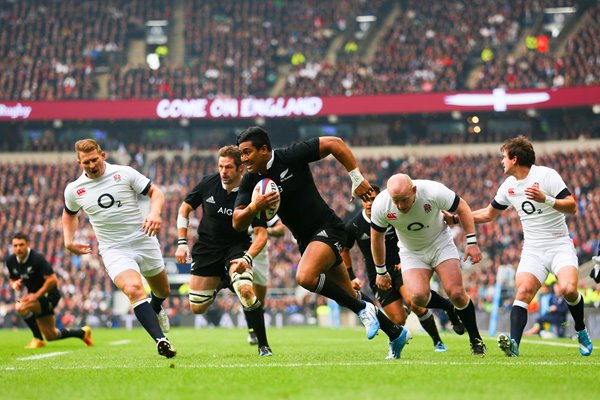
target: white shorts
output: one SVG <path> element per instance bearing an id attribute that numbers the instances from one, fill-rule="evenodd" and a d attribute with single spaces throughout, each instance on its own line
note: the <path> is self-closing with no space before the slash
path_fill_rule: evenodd
<path id="1" fill-rule="evenodd" d="M 450 259 L 460 259 L 460 255 L 451 235 L 446 233 L 443 233 L 438 236 L 434 242 L 425 248 L 417 251 L 409 250 L 403 247 L 400 248 L 400 259 L 403 272 L 404 271 L 410 269 L 433 269 L 443 262 Z"/>
<path id="2" fill-rule="evenodd" d="M 252 264 L 253 276 L 253 283 L 262 286 L 267 286 L 268 282 L 269 272 L 268 261 L 268 257 L 260 257 L 258 260 L 254 259 Z"/>
<path id="3" fill-rule="evenodd" d="M 516 273 L 527 272 L 533 274 L 542 285 L 550 272 L 557 276 L 560 269 L 567 266 L 572 266 L 578 269 L 578 261 L 577 254 L 572 240 L 569 236 L 540 247 L 539 244 L 536 248 L 524 246 Z"/>
<path id="4" fill-rule="evenodd" d="M 156 275 L 162 271 L 165 267 L 159 243 L 157 237 L 149 237 L 144 235 L 128 240 L 121 244 L 117 245 L 113 244 L 109 247 L 99 249 L 107 272 L 113 282 L 118 274 L 129 269 L 136 271 L 146 277 L 151 277 Z"/>

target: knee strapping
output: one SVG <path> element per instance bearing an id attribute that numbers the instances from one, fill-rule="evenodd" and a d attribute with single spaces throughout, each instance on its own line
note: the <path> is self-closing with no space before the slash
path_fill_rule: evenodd
<path id="1" fill-rule="evenodd" d="M 217 291 L 213 289 L 214 290 L 201 290 L 195 291 L 189 290 L 189 298 L 190 304 L 203 305 L 212 303 L 216 297 Z"/>
<path id="2" fill-rule="evenodd" d="M 256 305 L 257 299 L 254 293 L 251 298 L 246 298 L 242 295 L 242 291 L 244 286 L 252 288 L 253 280 L 253 274 L 252 270 L 246 270 L 241 274 L 233 273 L 232 278 L 232 286 L 242 305 L 246 309 L 251 308 Z"/>

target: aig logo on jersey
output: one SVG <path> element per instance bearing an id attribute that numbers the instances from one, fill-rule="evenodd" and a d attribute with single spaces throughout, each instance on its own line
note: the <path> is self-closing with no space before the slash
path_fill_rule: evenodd
<path id="1" fill-rule="evenodd" d="M 232 216 L 234 210 L 226 208 L 220 206 L 217 212 L 221 214 L 226 214 L 224 215 Z"/>

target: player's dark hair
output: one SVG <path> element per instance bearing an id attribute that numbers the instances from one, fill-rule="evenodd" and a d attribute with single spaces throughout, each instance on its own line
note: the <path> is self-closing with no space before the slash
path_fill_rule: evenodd
<path id="1" fill-rule="evenodd" d="M 509 139 L 504 142 L 501 148 L 501 152 L 506 152 L 509 159 L 516 157 L 517 159 L 517 165 L 528 167 L 531 167 L 535 162 L 535 152 L 532 144 L 526 137 L 522 136 L 517 136 L 519 137 Z"/>
<path id="2" fill-rule="evenodd" d="M 241 157 L 242 153 L 241 152 L 237 146 L 229 145 L 221 148 L 218 152 L 218 156 L 221 157 L 228 157 L 233 159 L 236 166 L 238 167 L 243 164 L 242 163 Z"/>
<path id="3" fill-rule="evenodd" d="M 239 134 L 237 138 L 237 146 L 244 142 L 250 141 L 257 150 L 265 145 L 270 152 L 272 149 L 270 139 L 267 132 L 262 128 L 257 126 L 253 126 L 246 129 Z"/>
<path id="4" fill-rule="evenodd" d="M 14 234 L 12 238 L 13 240 L 16 239 L 21 239 L 26 241 L 24 242 L 29 242 L 28 236 L 24 233 L 22 232 L 18 232 Z"/>
<path id="5" fill-rule="evenodd" d="M 375 194 L 379 194 L 381 192 L 381 188 L 377 185 L 371 185 L 371 186 L 375 192 Z"/>

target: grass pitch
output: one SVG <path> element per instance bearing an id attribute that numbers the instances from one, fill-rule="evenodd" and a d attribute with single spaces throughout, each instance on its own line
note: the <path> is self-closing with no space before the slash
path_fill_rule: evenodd
<path id="1" fill-rule="evenodd" d="M 169 335 L 178 352 L 177 357 L 169 360 L 157 355 L 154 344 L 143 329 L 125 330 L 93 329 L 94 347 L 86 348 L 78 338 L 49 343 L 42 349 L 28 350 L 22 347 L 31 340 L 29 331 L 0 330 L 0 396 L 4 399 L 62 398 L 67 399 L 275 399 L 463 399 L 538 399 L 595 398 L 600 370 L 600 342 L 594 341 L 596 348 L 591 357 L 580 357 L 575 341 L 565 339 L 549 341 L 526 339 L 521 346 L 521 357 L 514 359 L 505 357 L 498 349 L 494 338 L 485 337 L 488 350 L 486 358 L 477 358 L 470 355 L 468 337 L 445 333 L 443 339 L 449 350 L 445 353 L 434 353 L 430 337 L 417 333 L 403 352 L 401 360 L 384 360 L 387 353 L 387 338 L 381 333 L 372 341 L 366 340 L 363 329 L 354 328 L 330 329 L 310 327 L 291 327 L 268 330 L 274 357 L 258 358 L 256 346 L 247 345 L 245 329 L 208 329 L 174 328 Z"/>

